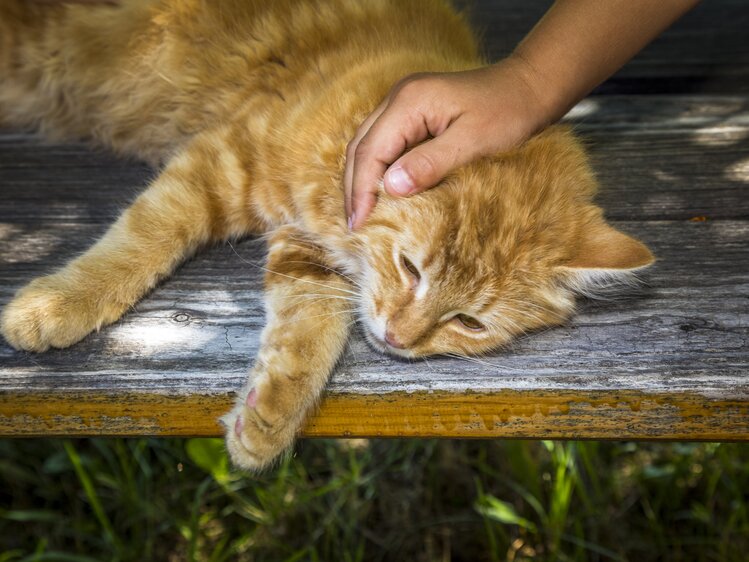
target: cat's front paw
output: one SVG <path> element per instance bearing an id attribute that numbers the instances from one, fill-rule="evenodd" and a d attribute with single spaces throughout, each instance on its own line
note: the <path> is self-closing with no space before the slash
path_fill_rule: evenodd
<path id="1" fill-rule="evenodd" d="M 234 464 L 241 468 L 256 471 L 271 465 L 278 457 L 292 445 L 300 422 L 297 416 L 283 416 L 283 410 L 272 398 L 272 390 L 266 387 L 259 390 L 255 386 L 244 399 L 239 401 L 231 411 L 223 417 L 222 421 L 226 427 L 226 442 L 228 451 Z"/>
<path id="2" fill-rule="evenodd" d="M 0 332 L 15 349 L 39 352 L 47 351 L 50 347 L 65 348 L 81 340 L 89 333 L 100 326 L 102 322 L 97 304 L 97 298 L 91 298 L 71 287 L 63 275 L 52 275 L 36 279 L 20 290 L 0 314 Z"/>

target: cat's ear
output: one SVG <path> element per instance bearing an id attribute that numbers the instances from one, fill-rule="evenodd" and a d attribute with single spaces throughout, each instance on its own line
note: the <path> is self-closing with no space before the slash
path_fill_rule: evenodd
<path id="1" fill-rule="evenodd" d="M 650 265 L 656 260 L 650 250 L 641 242 L 617 230 L 600 220 L 586 228 L 571 260 L 559 268 L 567 285 L 577 292 L 593 297 L 601 295 L 618 286 L 637 284 L 635 272 Z"/>

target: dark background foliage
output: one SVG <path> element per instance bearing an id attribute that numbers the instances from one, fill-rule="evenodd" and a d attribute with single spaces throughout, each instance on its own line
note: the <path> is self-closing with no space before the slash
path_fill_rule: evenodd
<path id="1" fill-rule="evenodd" d="M 92 439 L 78 440 L 0 440 L 0 562 L 23 561 L 151 560 L 250 561 L 313 560 L 328 561 L 401 560 L 432 561 L 609 560 L 642 562 L 647 560 L 732 561 L 745 559 L 749 548 L 749 517 L 744 494 L 749 488 L 749 446 L 742 444 L 689 443 L 645 444 L 610 442 L 550 442 L 418 440 L 306 440 L 276 468 L 258 476 L 231 471 L 220 439 Z"/>

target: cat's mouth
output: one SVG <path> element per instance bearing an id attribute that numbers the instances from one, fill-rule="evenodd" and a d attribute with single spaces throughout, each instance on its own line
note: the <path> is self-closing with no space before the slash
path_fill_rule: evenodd
<path id="1" fill-rule="evenodd" d="M 375 315 L 368 314 L 366 311 L 360 310 L 359 315 L 359 324 L 367 342 L 376 351 L 400 358 L 412 359 L 419 356 L 412 350 L 407 348 L 397 347 L 389 344 L 386 340 L 386 320 Z"/>
<path id="2" fill-rule="evenodd" d="M 392 346 L 382 339 L 377 336 L 365 325 L 363 331 L 364 332 L 366 341 L 376 350 L 396 357 L 412 359 L 417 356 L 410 349 L 398 348 Z"/>

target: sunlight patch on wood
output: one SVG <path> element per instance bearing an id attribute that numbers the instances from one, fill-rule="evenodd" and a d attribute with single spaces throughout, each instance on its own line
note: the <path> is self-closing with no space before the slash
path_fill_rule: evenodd
<path id="1" fill-rule="evenodd" d="M 215 335 L 215 331 L 202 330 L 197 326 L 186 325 L 182 326 L 176 326 L 168 324 L 146 325 L 139 323 L 128 323 L 113 327 L 111 337 L 112 339 L 138 349 L 139 353 L 145 355 L 161 352 L 167 347 L 175 346 L 182 349 L 199 349 L 209 342 Z"/>
<path id="2" fill-rule="evenodd" d="M 746 183 L 749 183 L 749 157 L 736 163 L 727 168 L 725 175 L 729 180 Z"/>
<path id="3" fill-rule="evenodd" d="M 748 126 L 725 125 L 700 128 L 694 134 L 694 141 L 701 146 L 705 146 L 724 147 L 738 144 L 749 137 L 749 130 Z"/>

